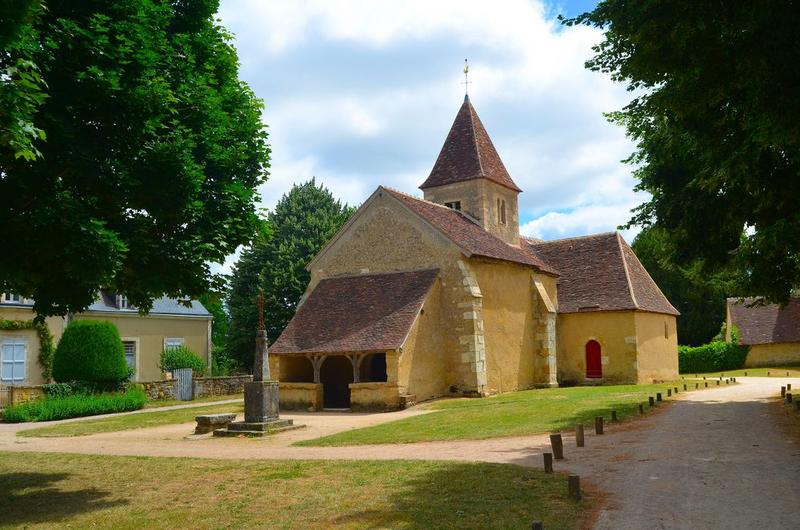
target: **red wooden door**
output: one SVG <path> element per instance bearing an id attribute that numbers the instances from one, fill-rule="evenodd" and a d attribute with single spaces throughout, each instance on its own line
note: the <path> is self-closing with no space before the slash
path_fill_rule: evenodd
<path id="1" fill-rule="evenodd" d="M 596 340 L 591 340 L 585 345 L 586 365 L 586 378 L 602 378 L 601 347 Z"/>

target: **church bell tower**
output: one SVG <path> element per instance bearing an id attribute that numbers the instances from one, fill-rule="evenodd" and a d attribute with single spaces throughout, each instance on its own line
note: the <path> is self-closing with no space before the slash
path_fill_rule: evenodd
<path id="1" fill-rule="evenodd" d="M 486 230 L 507 243 L 516 246 L 520 244 L 518 210 L 518 194 L 522 191 L 512 180 L 467 95 L 454 121 L 430 175 L 420 187 L 426 200 L 447 206 L 460 211 L 471 217 Z"/>

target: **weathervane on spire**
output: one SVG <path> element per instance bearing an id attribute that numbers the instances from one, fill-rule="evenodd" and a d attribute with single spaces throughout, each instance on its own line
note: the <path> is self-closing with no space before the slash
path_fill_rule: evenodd
<path id="1" fill-rule="evenodd" d="M 468 61 L 465 57 L 465 64 L 463 70 L 463 72 L 465 76 L 465 80 L 462 84 L 466 85 L 465 86 L 465 100 L 469 100 L 468 93 L 468 85 L 471 83 L 468 78 L 469 72 L 469 68 Z"/>

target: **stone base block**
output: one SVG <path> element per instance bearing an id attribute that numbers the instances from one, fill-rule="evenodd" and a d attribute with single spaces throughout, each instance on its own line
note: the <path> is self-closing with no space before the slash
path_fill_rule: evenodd
<path id="1" fill-rule="evenodd" d="M 217 437 L 235 437 L 239 436 L 254 437 L 261 437 L 285 431 L 304 427 L 304 425 L 294 425 L 293 420 L 287 419 L 280 419 L 276 420 L 263 422 L 234 422 L 229 424 L 227 428 L 215 430 L 213 435 Z"/>
<path id="2" fill-rule="evenodd" d="M 279 415 L 279 390 L 277 381 L 264 381 L 262 382 L 249 382 L 244 384 L 244 400 L 245 422 L 254 423 L 262 423 L 277 420 Z"/>

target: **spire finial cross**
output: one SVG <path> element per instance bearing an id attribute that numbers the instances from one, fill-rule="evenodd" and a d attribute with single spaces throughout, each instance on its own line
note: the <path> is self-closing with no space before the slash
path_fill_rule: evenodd
<path id="1" fill-rule="evenodd" d="M 465 75 L 465 80 L 462 84 L 466 85 L 465 86 L 465 99 L 468 98 L 468 85 L 472 82 L 468 80 L 469 70 L 468 60 L 465 58 L 464 62 L 465 64 L 463 69 L 464 77 Z"/>

